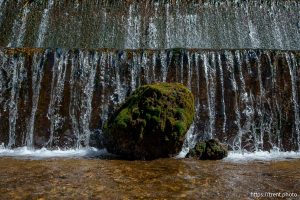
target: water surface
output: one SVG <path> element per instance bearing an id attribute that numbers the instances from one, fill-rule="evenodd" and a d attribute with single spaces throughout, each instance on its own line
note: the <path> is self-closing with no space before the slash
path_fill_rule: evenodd
<path id="1" fill-rule="evenodd" d="M 250 192 L 288 192 L 300 194 L 300 159 L 272 160 L 231 161 L 227 159 L 222 161 L 201 161 L 186 159 L 162 159 L 151 161 L 132 161 L 79 158 L 57 158 L 37 159 L 2 157 L 0 161 L 0 199 L 117 199 L 141 199 L 143 198 L 156 199 L 253 199 Z"/>

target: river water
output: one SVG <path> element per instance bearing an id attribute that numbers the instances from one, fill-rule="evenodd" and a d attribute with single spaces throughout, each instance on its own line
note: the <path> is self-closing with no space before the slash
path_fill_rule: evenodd
<path id="1" fill-rule="evenodd" d="M 27 156 L 15 154 L 12 158 L 8 153 L 0 158 L 0 199 L 254 199 L 265 192 L 289 195 L 300 195 L 300 164 L 299 153 L 290 153 L 272 154 L 264 152 L 255 155 L 251 154 L 244 155 L 231 153 L 227 159 L 219 161 L 201 161 L 189 159 L 161 159 L 150 161 L 127 161 L 115 159 L 98 158 L 96 151 L 90 150 L 86 155 L 83 151 L 72 155 L 72 150 L 67 157 L 59 157 L 58 150 L 54 158 L 48 155 L 46 150 L 31 155 L 27 151 Z M 298 199 L 292 197 L 288 199 Z"/>

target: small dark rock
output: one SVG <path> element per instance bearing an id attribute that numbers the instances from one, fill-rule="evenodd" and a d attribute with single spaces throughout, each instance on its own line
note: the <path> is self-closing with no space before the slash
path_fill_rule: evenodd
<path id="1" fill-rule="evenodd" d="M 93 132 L 92 132 L 90 136 L 89 142 L 89 146 L 94 147 L 100 149 L 104 148 L 103 141 L 104 140 L 103 137 L 102 131 L 98 130 L 97 130 Z"/>
<path id="2" fill-rule="evenodd" d="M 221 143 L 220 143 L 218 139 L 210 139 L 212 140 L 198 142 L 193 149 L 192 148 L 186 156 L 188 158 L 196 158 L 202 160 L 219 160 L 224 158 L 227 157 L 228 153 L 228 149 L 227 146 Z"/>

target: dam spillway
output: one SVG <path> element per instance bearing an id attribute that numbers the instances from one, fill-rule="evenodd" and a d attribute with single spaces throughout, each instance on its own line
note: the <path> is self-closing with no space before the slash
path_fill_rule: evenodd
<path id="1" fill-rule="evenodd" d="M 134 0 L 121 1 L 117 0 L 58 0 L 36 1 L 27 4 L 24 0 L 0 0 L 0 46 L 5 47 L 84 48 L 148 49 L 190 48 L 213 49 L 234 49 L 255 48 L 266 49 L 299 50 L 300 30 L 299 13 L 300 5 L 299 1 L 293 0 L 250 0 L 196 0 L 190 1 L 176 0 L 148 0 L 141 2 Z"/>
<path id="2" fill-rule="evenodd" d="M 65 1 L 54 0 L 29 2 L 20 0 L 0 0 L 0 145 L 10 148 L 25 146 L 32 148 L 77 148 L 89 146 L 101 146 L 101 138 L 103 125 L 116 107 L 123 102 L 128 95 L 141 85 L 156 82 L 181 82 L 191 90 L 195 97 L 197 115 L 189 132 L 190 139 L 189 143 L 203 139 L 217 138 L 229 145 L 230 149 L 239 151 L 244 150 L 252 151 L 278 149 L 287 151 L 300 149 L 299 75 L 300 5 L 296 0 L 276 1 L 219 0 L 169 1 L 149 0 L 142 3 L 135 0 L 121 1 L 101 0 L 81 1 L 77 0 Z"/>
<path id="3" fill-rule="evenodd" d="M 282 150 L 297 150 L 299 146 L 299 69 L 300 55 L 298 51 L 262 50 L 205 50 L 201 49 L 131 50 L 103 49 L 94 50 L 74 49 L 51 49 L 1 48 L 0 53 L 0 121 L 0 141 L 10 148 L 19 146 L 40 147 L 60 147 L 75 148 L 92 145 L 94 137 L 101 137 L 103 125 L 116 106 L 123 102 L 128 95 L 141 85 L 156 82 L 180 82 L 187 86 L 194 93 L 196 105 L 196 114 L 193 126 L 191 131 L 197 140 L 202 139 L 217 138 L 226 143 L 234 150 L 267 150 L 278 147 Z"/>

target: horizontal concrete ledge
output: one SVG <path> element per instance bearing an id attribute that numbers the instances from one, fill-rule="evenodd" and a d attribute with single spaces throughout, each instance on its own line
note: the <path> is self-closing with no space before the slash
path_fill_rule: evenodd
<path id="1" fill-rule="evenodd" d="M 219 52 L 221 53 L 227 51 L 232 52 L 239 51 L 243 52 L 241 51 L 268 52 L 276 52 L 281 53 L 288 52 L 293 53 L 297 55 L 299 54 L 300 56 L 300 50 L 292 50 L 270 49 L 254 49 L 250 48 L 236 49 L 212 49 L 190 48 L 181 48 L 159 49 L 128 49 L 106 48 L 89 48 L 91 49 L 85 48 L 34 48 L 28 47 L 16 48 L 4 47 L 0 47 L 0 51 L 10 55 L 15 54 L 21 54 L 19 53 L 30 55 L 34 53 L 44 52 L 46 50 L 53 52 L 59 50 L 66 51 L 70 51 L 74 52 L 79 51 L 100 52 L 115 52 L 113 53 L 120 52 L 139 52 L 137 53 L 147 52 L 151 53 L 152 52 L 159 52 L 163 51 L 172 52 L 183 52 L 181 53 L 188 52 L 197 52 L 201 53 L 208 52 Z"/>

